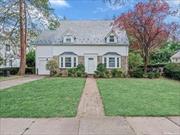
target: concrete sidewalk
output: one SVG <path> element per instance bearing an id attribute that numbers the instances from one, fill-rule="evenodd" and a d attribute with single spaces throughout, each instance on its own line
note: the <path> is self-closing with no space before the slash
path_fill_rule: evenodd
<path id="1" fill-rule="evenodd" d="M 43 78 L 43 76 L 29 75 L 30 76 L 20 77 L 14 79 L 3 81 L 0 82 L 0 90 L 1 90 L 12 87 L 18 85 L 33 81 L 38 80 Z"/>
<path id="2" fill-rule="evenodd" d="M 180 135 L 180 126 L 177 125 L 179 124 L 175 124 L 177 121 L 180 122 L 180 117 L 173 117 L 173 118 L 176 122 L 169 120 L 169 118 L 159 117 L 126 117 L 128 118 L 120 117 L 105 117 L 101 118 L 60 118 L 38 119 L 26 119 L 18 118 L 20 119 L 6 118 L 7 119 L 1 118 L 0 121 L 0 135 Z"/>
<path id="3" fill-rule="evenodd" d="M 87 78 L 86 81 L 85 87 L 82 95 L 80 101 L 78 109 L 77 117 L 103 117 L 104 115 L 104 113 L 102 101 L 100 96 L 99 91 L 97 87 L 96 80 L 93 78 Z"/>

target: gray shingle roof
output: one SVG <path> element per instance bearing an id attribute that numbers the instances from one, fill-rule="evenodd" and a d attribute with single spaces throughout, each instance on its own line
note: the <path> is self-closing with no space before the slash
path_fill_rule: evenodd
<path id="1" fill-rule="evenodd" d="M 179 51 L 170 58 L 180 58 L 180 51 Z"/>
<path id="2" fill-rule="evenodd" d="M 105 55 L 121 55 L 116 52 L 109 52 L 104 54 Z"/>
<path id="3" fill-rule="evenodd" d="M 51 44 L 51 45 L 55 44 L 63 44 L 63 36 L 68 33 L 69 34 L 71 34 L 75 39 L 73 43 L 71 44 L 86 45 L 92 45 L 103 44 L 107 44 L 105 41 L 105 37 L 112 31 L 113 25 L 112 27 L 113 21 L 62 21 L 60 22 L 60 26 L 57 30 L 53 31 L 47 31 L 42 33 L 34 43 L 34 44 L 38 45 L 42 45 Z M 121 45 L 119 44 L 127 45 L 129 44 L 126 33 L 124 30 L 115 29 L 114 31 L 118 37 L 118 43 L 115 44 L 117 45 Z"/>
<path id="4" fill-rule="evenodd" d="M 73 52 L 64 52 L 61 54 L 59 55 L 78 55 Z"/>

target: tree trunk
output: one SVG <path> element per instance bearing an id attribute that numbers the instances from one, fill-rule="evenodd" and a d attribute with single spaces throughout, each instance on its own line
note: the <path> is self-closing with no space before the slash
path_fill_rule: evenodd
<path id="1" fill-rule="evenodd" d="M 145 55 L 144 58 L 144 73 L 147 73 L 148 60 L 148 56 Z"/>
<path id="2" fill-rule="evenodd" d="M 148 48 L 144 48 L 144 73 L 147 73 L 147 69 L 149 68 L 147 68 L 149 61 L 149 53 Z"/>
<path id="3" fill-rule="evenodd" d="M 26 17 L 25 13 L 26 15 L 25 8 L 25 1 L 23 0 L 19 0 L 19 9 L 20 25 L 20 62 L 19 75 L 23 75 L 25 74 L 26 58 L 26 45 L 27 47 L 26 42 Z"/>

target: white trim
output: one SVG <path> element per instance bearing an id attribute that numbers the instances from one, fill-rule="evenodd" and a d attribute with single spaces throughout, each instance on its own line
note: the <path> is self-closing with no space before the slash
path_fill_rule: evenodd
<path id="1" fill-rule="evenodd" d="M 105 55 L 107 56 L 103 56 L 102 58 L 102 62 L 104 65 L 104 58 L 106 58 L 106 68 L 113 69 L 117 68 L 121 68 L 121 56 L 113 55 Z M 109 67 L 109 58 L 115 58 L 115 67 Z M 117 58 L 119 58 L 119 67 L 117 67 Z"/>
<path id="2" fill-rule="evenodd" d="M 74 68 L 77 67 L 78 63 L 78 56 L 74 55 L 60 55 L 59 58 L 59 68 Z M 65 59 L 66 57 L 70 57 L 71 59 L 71 67 L 65 67 Z M 74 66 L 74 56 L 76 59 L 76 66 Z M 61 65 L 61 58 L 63 58 L 63 67 Z"/>
<path id="3" fill-rule="evenodd" d="M 96 71 L 97 65 L 97 58 L 98 54 L 94 53 L 86 53 L 85 55 L 84 53 L 85 67 L 85 72 L 89 74 L 94 74 L 95 69 Z M 89 63 L 89 58 L 93 58 L 94 60 L 94 66 L 95 68 L 93 72 L 89 72 L 88 61 Z"/>

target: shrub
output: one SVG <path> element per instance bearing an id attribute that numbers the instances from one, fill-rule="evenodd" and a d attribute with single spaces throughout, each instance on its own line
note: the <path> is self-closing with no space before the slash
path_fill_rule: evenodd
<path id="1" fill-rule="evenodd" d="M 76 73 L 77 77 L 85 77 L 85 68 L 83 64 L 79 64 L 76 69 Z"/>
<path id="2" fill-rule="evenodd" d="M 133 69 L 133 70 L 130 74 L 131 77 L 139 78 L 143 78 L 144 76 L 143 77 L 144 73 L 144 72 L 142 68 L 137 68 Z"/>
<path id="3" fill-rule="evenodd" d="M 112 69 L 111 73 L 112 75 L 112 77 L 122 77 L 123 75 L 123 73 L 121 69 Z"/>
<path id="4" fill-rule="evenodd" d="M 19 67 L 8 67 L 6 68 L 0 68 L 0 75 L 5 76 L 7 73 L 8 71 L 10 74 L 11 75 L 17 75 L 19 70 Z M 35 68 L 33 67 L 26 67 L 25 72 L 27 74 L 35 74 Z"/>
<path id="5" fill-rule="evenodd" d="M 28 67 L 25 69 L 25 73 L 28 74 L 35 74 L 35 67 Z"/>
<path id="6" fill-rule="evenodd" d="M 52 59 L 48 61 L 46 65 L 47 68 L 50 72 L 50 76 L 54 76 L 58 71 L 59 70 L 57 61 L 54 59 Z"/>
<path id="7" fill-rule="evenodd" d="M 151 79 L 155 78 L 155 73 L 153 72 L 149 72 L 148 74 L 147 72 L 147 76 L 150 80 Z"/>
<path id="8" fill-rule="evenodd" d="M 68 76 L 71 77 L 76 77 L 76 68 L 71 68 L 67 70 L 68 72 Z"/>
<path id="9" fill-rule="evenodd" d="M 67 70 L 68 72 L 68 76 L 71 77 L 85 77 L 85 68 L 83 64 L 79 64 L 76 68 L 71 68 Z"/>
<path id="10" fill-rule="evenodd" d="M 109 74 L 104 64 L 100 63 L 99 65 L 98 63 L 97 70 L 95 72 L 96 76 L 95 74 L 95 77 L 102 78 L 108 78 L 106 77 L 110 75 L 107 74 Z"/>
<path id="11" fill-rule="evenodd" d="M 164 75 L 169 78 L 180 80 L 180 64 L 178 63 L 169 63 L 171 64 L 167 64 L 164 68 Z"/>

